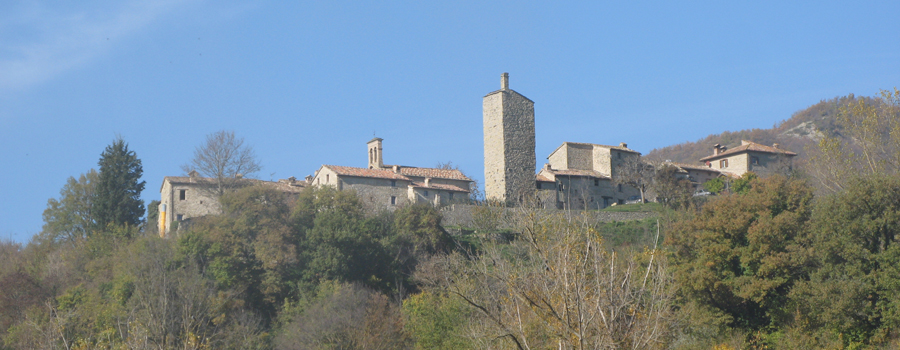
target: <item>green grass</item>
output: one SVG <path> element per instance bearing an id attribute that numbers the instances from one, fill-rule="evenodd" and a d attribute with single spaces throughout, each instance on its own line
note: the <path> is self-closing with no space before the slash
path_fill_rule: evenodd
<path id="1" fill-rule="evenodd" d="M 628 221 L 621 222 L 617 221 L 597 224 L 597 228 L 603 237 L 607 247 L 614 250 L 633 248 L 640 249 L 644 247 L 653 247 L 656 241 L 657 227 L 657 219 L 653 218 L 648 219 Z M 663 239 L 661 235 L 659 238 L 660 244 Z"/>
<path id="2" fill-rule="evenodd" d="M 606 212 L 660 212 L 663 208 L 662 204 L 658 203 L 647 203 L 641 204 L 638 203 L 634 204 L 617 205 L 608 207 L 600 210 Z"/>

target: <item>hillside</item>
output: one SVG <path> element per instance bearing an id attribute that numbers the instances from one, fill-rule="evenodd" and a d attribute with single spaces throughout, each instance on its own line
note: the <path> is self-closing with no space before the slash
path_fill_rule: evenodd
<path id="1" fill-rule="evenodd" d="M 713 145 L 721 144 L 730 148 L 739 146 L 742 140 L 747 140 L 766 145 L 777 143 L 783 148 L 798 153 L 800 160 L 806 159 L 806 146 L 816 141 L 823 135 L 841 135 L 841 131 L 835 120 L 838 114 L 839 106 L 844 105 L 859 98 L 870 99 L 870 97 L 857 97 L 852 94 L 848 96 L 837 97 L 819 102 L 805 109 L 794 113 L 789 119 L 782 121 L 769 129 L 753 129 L 737 131 L 726 131 L 719 134 L 714 134 L 693 142 L 687 142 L 653 150 L 646 155 L 649 160 L 656 161 L 668 160 L 690 164 L 695 163 L 700 159 L 711 154 Z"/>

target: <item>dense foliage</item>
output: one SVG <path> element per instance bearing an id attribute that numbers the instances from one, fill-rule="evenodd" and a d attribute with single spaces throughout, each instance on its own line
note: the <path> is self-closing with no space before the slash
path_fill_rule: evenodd
<path id="1" fill-rule="evenodd" d="M 128 149 L 128 145 L 123 139 L 118 138 L 104 150 L 98 163 L 99 170 L 92 208 L 92 215 L 98 228 L 103 229 L 108 225 L 129 225 L 136 226 L 140 224 L 145 212 L 144 204 L 139 197 L 147 182 L 139 180 L 143 173 L 142 164 L 134 151 Z"/>
<path id="2" fill-rule="evenodd" d="M 101 169 L 68 180 L 44 212 L 45 228 L 27 246 L 0 240 L 0 349 L 895 349 L 900 347 L 900 175 L 887 168 L 900 157 L 900 146 L 875 150 L 842 146 L 840 151 L 873 156 L 863 162 L 812 164 L 838 166 L 835 173 L 848 174 L 839 186 L 823 192 L 820 179 L 799 177 L 797 174 L 761 176 L 749 173 L 739 179 L 721 179 L 705 184 L 717 194 L 707 200 L 692 199 L 688 187 L 671 175 L 672 183 L 654 184 L 668 205 L 653 203 L 616 206 L 605 210 L 619 212 L 654 210 L 658 217 L 627 222 L 598 222 L 596 216 L 572 211 L 546 211 L 527 207 L 476 206 L 472 217 L 472 227 L 456 227 L 452 236 L 442 226 L 440 209 L 425 205 L 404 206 L 392 212 L 370 212 L 353 191 L 311 187 L 294 196 L 265 187 L 247 187 L 223 193 L 221 214 L 183 221 L 167 240 L 158 237 L 139 217 L 136 208 L 102 219 L 97 202 L 120 197 L 110 196 L 118 188 L 139 188 L 140 163 L 120 139 L 104 152 L 103 159 L 125 159 L 125 162 L 101 162 Z M 890 116 L 896 109 L 878 109 L 874 119 L 866 101 L 852 100 L 838 125 L 865 124 L 865 120 L 899 126 Z M 105 174 L 118 174 L 108 183 L 122 186 L 101 185 Z M 104 164 L 131 164 L 113 172 Z M 864 165 L 879 171 L 851 171 Z"/>

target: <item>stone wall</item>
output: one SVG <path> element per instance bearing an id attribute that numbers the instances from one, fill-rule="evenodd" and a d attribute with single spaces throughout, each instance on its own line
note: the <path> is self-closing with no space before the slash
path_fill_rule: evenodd
<path id="1" fill-rule="evenodd" d="M 474 215 L 475 205 L 456 204 L 440 208 L 443 216 L 442 226 L 460 226 L 466 228 L 474 228 L 475 224 Z M 586 213 L 598 222 L 627 221 L 640 220 L 655 217 L 659 214 L 653 212 L 613 212 L 591 211 L 570 211 L 577 216 Z M 512 216 L 513 208 L 501 208 L 504 212 L 502 216 L 507 217 Z M 540 209 L 541 212 L 552 213 L 559 213 L 561 210 L 551 209 Z M 508 224 L 502 221 L 499 228 L 504 229 L 513 228 Z"/>
<path id="2" fill-rule="evenodd" d="M 593 170 L 598 172 L 606 176 L 611 176 L 612 172 L 611 155 L 610 149 L 605 147 L 594 147 L 593 154 Z"/>
<path id="3" fill-rule="evenodd" d="M 567 165 L 568 169 L 593 170 L 592 157 L 594 147 L 590 145 L 567 144 Z"/>

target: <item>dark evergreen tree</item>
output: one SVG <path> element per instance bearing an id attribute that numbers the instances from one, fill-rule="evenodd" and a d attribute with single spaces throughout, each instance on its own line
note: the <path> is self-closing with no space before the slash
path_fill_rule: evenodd
<path id="1" fill-rule="evenodd" d="M 139 225 L 145 212 L 145 207 L 140 198 L 140 193 L 145 187 L 146 181 L 139 181 L 142 175 L 142 166 L 134 151 L 129 150 L 126 142 L 118 137 L 111 145 L 107 146 L 98 163 L 100 168 L 99 177 L 95 191 L 94 208 L 95 219 L 100 229 L 106 228 L 109 224 L 120 225 Z"/>

